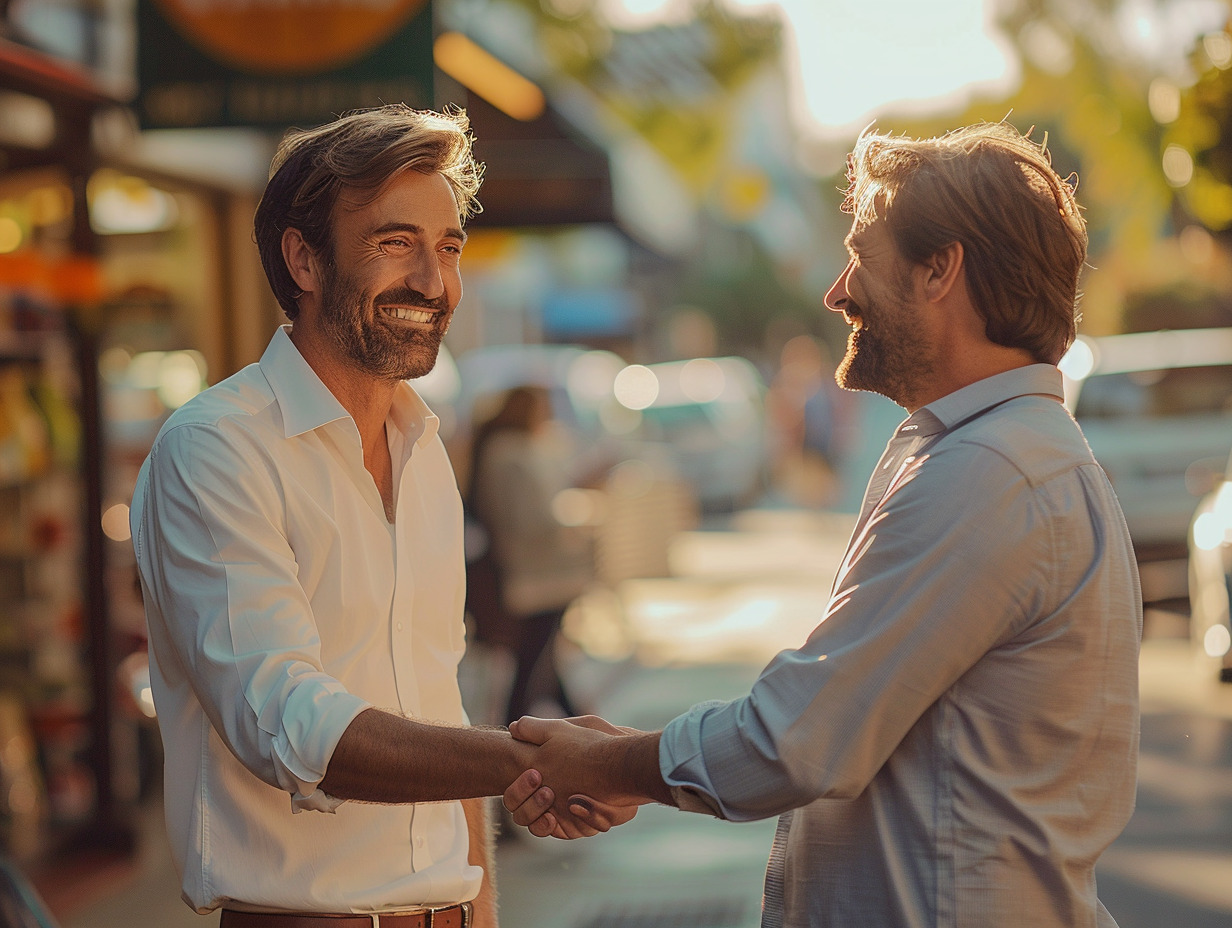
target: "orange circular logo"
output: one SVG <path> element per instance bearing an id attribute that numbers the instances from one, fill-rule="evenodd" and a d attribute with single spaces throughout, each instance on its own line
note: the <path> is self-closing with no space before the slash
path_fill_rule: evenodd
<path id="1" fill-rule="evenodd" d="M 315 73 L 332 69 L 358 58 L 387 39 L 424 7 L 429 0 L 313 0 L 309 3 L 284 0 L 156 0 L 167 18 L 191 39 L 223 62 L 247 71 L 276 74 Z"/>

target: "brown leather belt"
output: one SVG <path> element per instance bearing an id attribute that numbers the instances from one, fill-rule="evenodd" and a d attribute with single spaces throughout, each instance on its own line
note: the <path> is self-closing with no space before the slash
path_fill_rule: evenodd
<path id="1" fill-rule="evenodd" d="M 453 906 L 409 912 L 376 913 L 375 917 L 367 914 L 315 914 L 250 912 L 223 908 L 219 928 L 372 928 L 375 924 L 383 928 L 470 928 L 474 910 L 470 901 Z"/>

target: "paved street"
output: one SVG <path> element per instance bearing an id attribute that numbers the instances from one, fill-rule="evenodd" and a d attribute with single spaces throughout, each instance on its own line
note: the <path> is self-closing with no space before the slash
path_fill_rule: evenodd
<path id="1" fill-rule="evenodd" d="M 824 598 L 847 531 L 844 518 L 787 512 L 746 514 L 734 524 L 738 531 L 692 533 L 681 538 L 671 553 L 674 578 L 627 581 L 617 590 L 591 596 L 570 616 L 568 657 L 572 687 L 580 701 L 619 723 L 654 728 L 700 699 L 732 697 L 744 692 L 768 657 L 806 635 Z M 1124 835 L 1103 858 L 1099 872 L 1101 896 L 1123 928 L 1228 928 L 1232 923 L 1232 687 L 1215 682 L 1212 668 L 1197 662 L 1187 643 L 1165 636 L 1146 641 L 1142 659 L 1143 739 L 1138 812 Z M 742 928 L 757 925 L 761 878 L 774 824 L 733 825 L 653 806 L 624 828 L 588 841 L 562 842 L 509 834 L 498 846 L 503 928 Z M 215 924 L 218 916 L 196 917 L 180 901 L 154 810 L 139 872 L 89 910 L 62 917 L 63 928 L 174 928 Z M 476 654 L 465 668 L 464 684 L 482 716 L 483 682 L 499 675 L 485 655 Z"/>

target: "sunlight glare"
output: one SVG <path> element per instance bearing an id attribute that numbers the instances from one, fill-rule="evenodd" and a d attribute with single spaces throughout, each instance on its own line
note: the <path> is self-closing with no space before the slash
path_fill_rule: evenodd
<path id="1" fill-rule="evenodd" d="M 1164 78 L 1157 78 L 1151 82 L 1148 92 L 1148 105 L 1153 118 L 1162 125 L 1174 122 L 1179 118 L 1181 103 L 1181 92 L 1176 83 Z"/>
<path id="2" fill-rule="evenodd" d="M 1222 70 L 1232 65 L 1232 39 L 1225 32 L 1212 32 L 1203 38 L 1203 48 L 1208 58 L 1214 66 Z"/>
<path id="3" fill-rule="evenodd" d="M 1097 362 L 1093 345 L 1083 338 L 1079 337 L 1074 342 L 1057 365 L 1063 374 L 1075 381 L 1085 379 L 1093 370 Z"/>
<path id="4" fill-rule="evenodd" d="M 1192 156 L 1181 146 L 1171 143 L 1165 150 L 1162 160 L 1162 167 L 1166 179 L 1171 186 L 1178 188 L 1184 187 L 1189 184 L 1193 177 L 1194 167 Z"/>
<path id="5" fill-rule="evenodd" d="M 640 411 L 652 405 L 659 394 L 660 384 L 654 372 L 644 365 L 635 364 L 624 368 L 617 376 L 613 385 L 615 396 L 619 403 L 629 409 Z"/>
<path id="6" fill-rule="evenodd" d="M 621 29 L 635 30 L 647 28 L 661 23 L 676 23 L 688 21 L 692 14 L 693 6 L 685 0 L 600 0 L 599 4 L 604 20 Z M 562 0 L 553 0 L 555 4 Z"/>
<path id="7" fill-rule="evenodd" d="M 777 5 L 793 28 L 794 40 L 787 36 L 793 69 L 798 71 L 807 124 L 823 135 L 828 130 L 858 128 L 874 115 L 891 107 L 899 113 L 959 103 L 974 88 L 1008 90 L 1018 78 L 1016 57 L 994 27 L 985 0 L 953 0 L 925 5 L 912 0 L 750 0 L 727 0 L 732 7 L 751 11 Z"/>
<path id="8" fill-rule="evenodd" d="M 1194 546 L 1200 550 L 1210 551 L 1215 550 L 1223 545 L 1227 536 L 1227 527 L 1215 512 L 1206 512 L 1198 515 L 1194 521 L 1192 529 L 1192 537 Z"/>
<path id="9" fill-rule="evenodd" d="M 1203 643 L 1206 654 L 1214 658 L 1222 658 L 1232 647 L 1232 635 L 1227 628 L 1221 625 L 1210 626 L 1205 634 Z"/>

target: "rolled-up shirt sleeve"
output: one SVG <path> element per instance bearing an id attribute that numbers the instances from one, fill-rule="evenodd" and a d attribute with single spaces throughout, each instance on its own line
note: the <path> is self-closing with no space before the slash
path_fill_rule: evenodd
<path id="1" fill-rule="evenodd" d="M 134 542 L 145 588 L 151 643 L 164 674 L 181 671 L 218 735 L 245 767 L 266 783 L 290 793 L 294 807 L 329 811 L 338 804 L 316 789 L 340 736 L 357 714 L 370 705 L 322 670 L 320 641 L 311 605 L 297 577 L 297 561 L 285 535 L 276 473 L 261 448 L 221 433 L 218 426 L 190 423 L 165 432 L 150 455 L 141 499 L 134 507 Z"/>
<path id="2" fill-rule="evenodd" d="M 980 447 L 960 442 L 909 461 L 891 489 L 852 539 L 821 622 L 799 649 L 781 652 L 768 665 L 745 698 L 699 705 L 667 725 L 660 741 L 660 770 L 681 807 L 739 821 L 769 817 L 822 798 L 852 798 L 865 788 L 917 720 L 991 648 L 1011 637 L 1041 611 L 1042 565 L 1056 562 L 1048 512 L 1015 464 Z"/>

